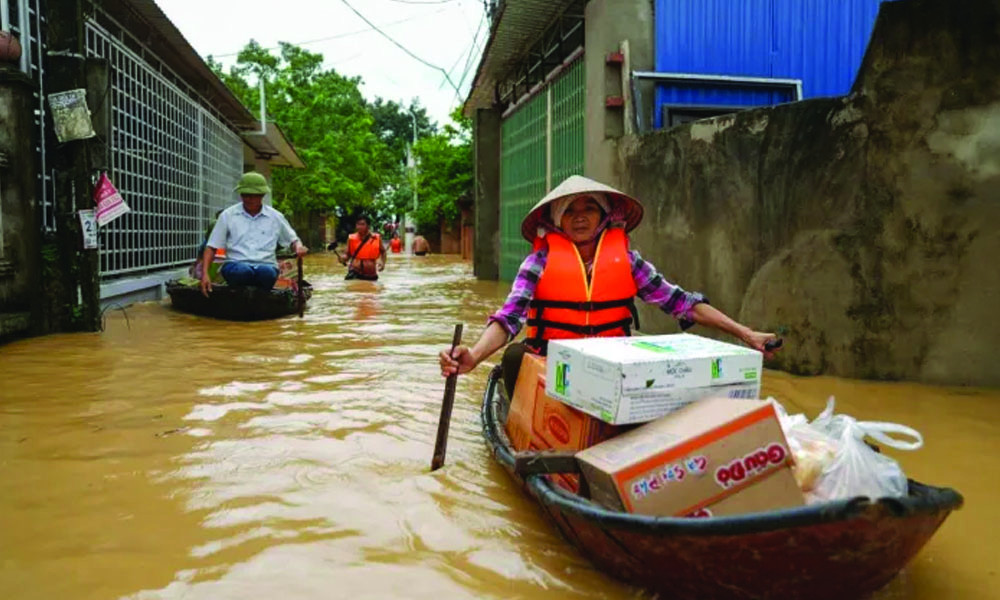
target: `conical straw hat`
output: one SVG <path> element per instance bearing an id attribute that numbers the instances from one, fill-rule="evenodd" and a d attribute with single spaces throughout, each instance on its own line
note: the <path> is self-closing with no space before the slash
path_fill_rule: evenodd
<path id="1" fill-rule="evenodd" d="M 522 236 L 530 242 L 534 241 L 540 223 L 544 220 L 548 220 L 545 213 L 549 204 L 561 198 L 578 194 L 598 192 L 604 193 L 611 202 L 623 203 L 625 207 L 624 212 L 626 219 L 626 232 L 631 231 L 640 224 L 644 211 L 642 204 L 636 199 L 616 189 L 583 176 L 574 175 L 569 177 L 558 186 L 552 190 L 534 206 L 522 222 L 521 230 Z"/>

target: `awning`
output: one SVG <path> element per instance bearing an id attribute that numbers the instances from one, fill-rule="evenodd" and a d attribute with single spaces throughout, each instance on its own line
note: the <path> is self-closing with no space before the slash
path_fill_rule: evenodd
<path id="1" fill-rule="evenodd" d="M 293 146 L 288 140 L 281 129 L 275 123 L 267 123 L 265 135 L 260 133 L 259 122 L 256 131 L 243 133 L 242 136 L 246 144 L 252 148 L 258 157 L 266 158 L 272 166 L 281 166 L 299 169 L 305 168 L 305 164 L 297 154 Z"/>
<path id="2" fill-rule="evenodd" d="M 514 67 L 517 62 L 567 8 L 574 4 L 574 0 L 504 0 L 499 7 L 491 28 L 491 34 L 463 109 L 466 116 L 471 116 L 474 109 L 492 107 L 497 82 Z"/>

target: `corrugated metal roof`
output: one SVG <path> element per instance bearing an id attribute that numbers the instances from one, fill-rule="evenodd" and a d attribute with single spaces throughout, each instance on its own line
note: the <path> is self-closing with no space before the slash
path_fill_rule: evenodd
<path id="1" fill-rule="evenodd" d="M 478 66 L 476 76 L 463 109 L 469 117 L 474 109 L 490 107 L 494 102 L 495 85 L 541 36 L 560 14 L 573 4 L 575 0 L 504 0 L 498 9 L 498 13 L 493 23 L 486 49 Z"/>
<path id="2" fill-rule="evenodd" d="M 184 78 L 203 98 L 221 113 L 236 128 L 245 130 L 255 128 L 256 119 L 229 89 L 213 72 L 176 27 L 167 17 L 153 0 L 117 0 L 120 6 L 129 8 L 161 38 L 166 46 L 157 48 L 155 44 L 150 44 L 152 50 L 157 51 L 157 56 L 180 76 Z M 120 19 L 119 12 L 114 10 L 110 2 L 105 2 L 104 8 L 126 24 L 128 19 Z"/>

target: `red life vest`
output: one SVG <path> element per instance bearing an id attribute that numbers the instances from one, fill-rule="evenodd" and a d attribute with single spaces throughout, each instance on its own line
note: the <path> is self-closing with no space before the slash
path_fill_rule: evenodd
<path id="1" fill-rule="evenodd" d="M 604 231 L 598 242 L 591 278 L 587 280 L 585 266 L 574 243 L 561 233 L 550 233 L 543 238 L 548 247 L 547 262 L 530 303 L 527 323 L 528 327 L 526 344 L 544 354 L 548 340 L 623 336 L 630 335 L 633 322 L 639 327 L 633 298 L 638 292 L 633 278 L 631 262 L 628 252 L 628 238 L 623 230 L 615 228 Z"/>
<path id="2" fill-rule="evenodd" d="M 353 256 L 355 260 L 374 260 L 378 259 L 381 253 L 381 243 L 379 234 L 375 233 L 371 233 L 365 245 L 358 250 L 361 240 L 357 233 L 351 233 L 348 239 L 348 256 Z"/>
<path id="3" fill-rule="evenodd" d="M 402 245 L 400 238 L 392 238 L 390 242 L 391 251 L 394 253 L 400 253 Z"/>

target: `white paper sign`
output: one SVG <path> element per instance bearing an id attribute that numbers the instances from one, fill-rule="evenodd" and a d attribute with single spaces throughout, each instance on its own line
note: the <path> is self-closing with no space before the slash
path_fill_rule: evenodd
<path id="1" fill-rule="evenodd" d="M 98 226 L 95 209 L 81 210 L 78 212 L 82 230 L 83 244 L 83 249 L 94 249 L 98 248 Z"/>

